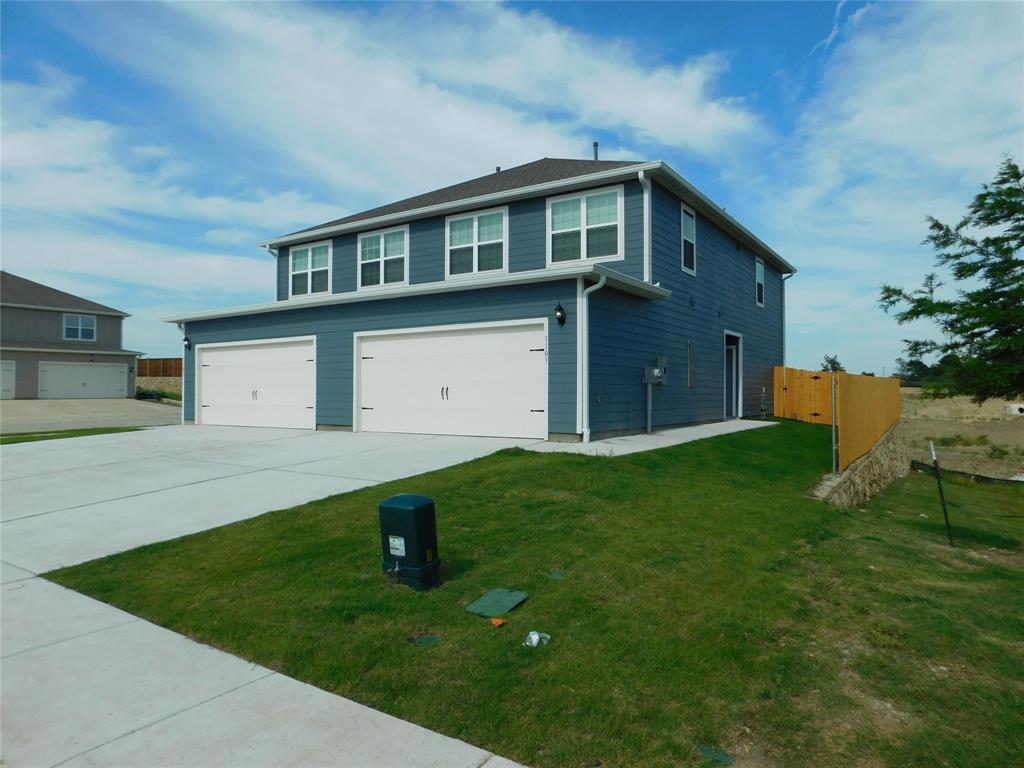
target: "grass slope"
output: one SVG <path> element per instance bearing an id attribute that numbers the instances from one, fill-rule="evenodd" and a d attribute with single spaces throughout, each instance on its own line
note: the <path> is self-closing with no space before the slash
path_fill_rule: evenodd
<path id="1" fill-rule="evenodd" d="M 859 511 L 845 514 L 804 496 L 829 463 L 828 429 L 784 422 L 776 427 L 612 459 L 510 451 L 434 473 L 336 497 L 52 573 L 48 577 L 163 625 L 344 696 L 535 766 L 704 765 L 700 746 L 719 746 L 747 766 L 1010 765 L 1024 750 L 1024 554 L 1024 497 L 1018 488 L 949 486 L 959 546 L 946 547 L 932 479 L 912 475 Z M 437 501 L 440 551 L 449 568 L 444 586 L 425 594 L 389 585 L 381 575 L 376 503 L 406 490 L 431 496 Z M 462 609 L 486 590 L 500 586 L 527 590 L 531 597 L 500 630 Z M 553 645 L 531 650 L 519 644 L 529 628 L 551 633 Z M 409 642 L 421 634 L 442 635 L 442 643 L 425 649 Z"/>
<path id="2" fill-rule="evenodd" d="M 63 430 L 53 430 L 19 433 L 10 433 L 0 434 L 0 445 L 78 437 L 137 431 L 142 428 L 136 427 L 100 427 L 94 428 Z"/>

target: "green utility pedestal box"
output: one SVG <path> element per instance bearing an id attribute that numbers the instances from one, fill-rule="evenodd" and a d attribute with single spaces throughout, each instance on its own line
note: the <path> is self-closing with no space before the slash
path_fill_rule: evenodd
<path id="1" fill-rule="evenodd" d="M 438 584 L 440 564 L 437 545 L 435 509 L 433 500 L 427 497 L 409 494 L 401 494 L 385 500 L 379 504 L 380 524 L 384 571 L 396 573 L 400 582 L 417 590 L 426 590 Z"/>

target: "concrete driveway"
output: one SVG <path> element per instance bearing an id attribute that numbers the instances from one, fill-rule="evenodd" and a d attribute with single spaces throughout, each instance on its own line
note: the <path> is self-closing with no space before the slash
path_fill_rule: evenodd
<path id="1" fill-rule="evenodd" d="M 173 426 L 139 432 L 11 445 L 0 448 L 3 487 L 0 551 L 2 555 L 2 758 L 5 766 L 366 766 L 498 768 L 514 764 L 480 749 L 396 719 L 188 639 L 38 577 L 43 571 L 232 522 L 328 495 L 437 469 L 531 441 L 411 435 Z"/>
<path id="2" fill-rule="evenodd" d="M 39 573 L 232 522 L 330 495 L 449 466 L 531 441 L 487 438 L 178 425 L 136 432 L 8 445 L 1 448 L 3 493 L 0 508 L 3 560 L 27 571 Z"/>
<path id="3" fill-rule="evenodd" d="M 0 431 L 7 433 L 128 426 L 157 426 L 181 424 L 181 407 L 156 402 L 127 399 L 80 399 L 76 400 L 7 400 L 0 402 Z"/>

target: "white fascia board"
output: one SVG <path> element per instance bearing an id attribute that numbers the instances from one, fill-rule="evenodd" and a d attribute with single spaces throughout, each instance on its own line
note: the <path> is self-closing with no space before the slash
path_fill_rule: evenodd
<path id="1" fill-rule="evenodd" d="M 796 268 L 719 206 L 702 193 L 693 185 L 664 162 L 658 161 L 656 172 L 669 182 L 670 186 L 675 186 L 677 192 L 682 192 L 680 198 L 708 214 L 727 230 L 734 234 L 739 234 L 741 239 L 759 255 L 765 256 L 785 272 L 796 274 Z"/>
<path id="2" fill-rule="evenodd" d="M 11 352 L 42 352 L 66 354 L 104 355 L 113 356 L 134 356 L 139 357 L 146 353 L 136 351 L 126 350 L 99 350 L 71 348 L 67 349 L 58 347 L 24 347 L 0 345 L 0 351 Z"/>
<path id="3" fill-rule="evenodd" d="M 473 210 L 494 204 L 534 197 L 547 196 L 556 192 L 573 190 L 612 180 L 623 180 L 634 178 L 640 170 L 652 170 L 661 166 L 661 161 L 650 163 L 640 163 L 599 172 L 468 198 L 337 225 L 324 227 L 271 239 L 257 243 L 262 248 L 273 248 L 331 235 L 375 229 L 390 223 L 422 218 L 464 210 Z"/>
<path id="4" fill-rule="evenodd" d="M 57 312 L 84 315 L 92 315 L 125 318 L 130 317 L 130 314 L 121 312 L 116 310 L 100 310 L 77 308 L 68 308 L 0 302 L 0 306 L 4 307 Z"/>
<path id="5" fill-rule="evenodd" d="M 392 299 L 430 294 L 482 289 L 590 277 L 596 279 L 603 275 L 607 278 L 607 285 L 618 290 L 649 299 L 662 299 L 671 296 L 670 290 L 646 283 L 599 264 L 583 264 L 578 266 L 516 272 L 471 280 L 440 281 L 373 291 L 352 291 L 315 298 L 292 299 L 239 307 L 193 313 L 162 318 L 163 322 L 176 323 L 294 310 L 306 308 Z"/>

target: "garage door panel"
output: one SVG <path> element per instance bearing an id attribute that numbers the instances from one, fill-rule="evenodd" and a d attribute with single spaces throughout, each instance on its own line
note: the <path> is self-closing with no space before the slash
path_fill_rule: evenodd
<path id="1" fill-rule="evenodd" d="M 477 329 L 422 332 L 405 332 L 362 339 L 359 347 L 360 427 L 368 431 L 381 431 L 542 438 L 547 437 L 547 365 L 544 325 L 498 326 Z"/>
<path id="2" fill-rule="evenodd" d="M 198 350 L 198 390 L 200 401 L 197 421 L 206 424 L 315 429 L 315 380 L 316 376 L 315 343 L 311 339 L 204 348 Z"/>
<path id="3" fill-rule="evenodd" d="M 127 365 L 114 363 L 92 363 L 48 362 L 44 361 L 39 363 L 39 390 L 38 394 L 41 399 L 110 399 L 127 397 Z"/>

